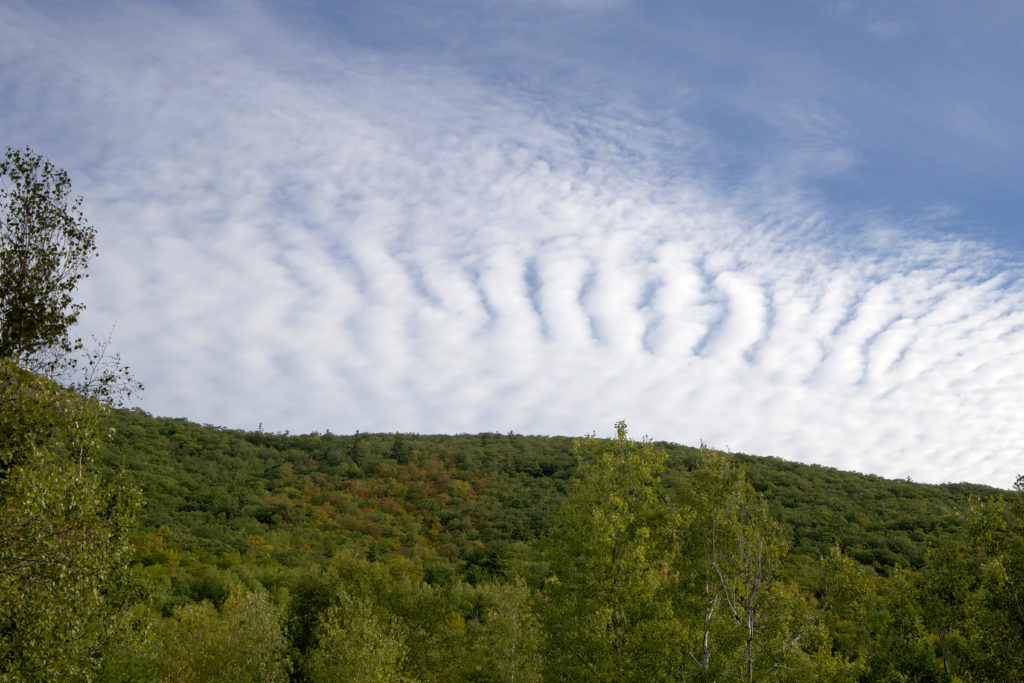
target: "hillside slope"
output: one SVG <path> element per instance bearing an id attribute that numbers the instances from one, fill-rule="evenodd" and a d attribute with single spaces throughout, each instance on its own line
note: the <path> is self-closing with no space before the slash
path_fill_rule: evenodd
<path id="1" fill-rule="evenodd" d="M 153 417 L 140 411 L 115 411 L 108 419 L 113 432 L 97 459 L 102 468 L 124 470 L 142 488 L 146 502 L 135 539 L 140 563 L 179 578 L 175 589 L 201 597 L 203 592 L 187 585 L 207 568 L 244 568 L 265 575 L 325 560 L 342 547 L 357 546 L 371 558 L 394 554 L 405 558 L 428 579 L 461 576 L 472 582 L 517 566 L 543 573 L 531 544 L 548 528 L 575 465 L 571 438 L 486 433 L 473 435 L 356 434 L 344 436 L 329 434 L 286 435 L 223 429 L 175 419 Z M 963 514 L 971 498 L 1005 494 L 1000 490 L 973 484 L 926 485 L 755 456 L 736 455 L 754 487 L 765 496 L 774 515 L 791 530 L 790 567 L 798 576 L 835 543 L 860 562 L 886 574 L 893 566 L 921 567 L 928 544 L 944 544 L 963 534 Z M 680 477 L 696 463 L 697 449 L 658 442 L 669 454 L 668 482 Z"/>

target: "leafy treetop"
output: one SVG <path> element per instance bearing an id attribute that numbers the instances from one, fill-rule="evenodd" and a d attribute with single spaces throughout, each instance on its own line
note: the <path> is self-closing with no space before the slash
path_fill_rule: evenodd
<path id="1" fill-rule="evenodd" d="M 73 302 L 72 293 L 85 274 L 89 258 L 96 253 L 95 230 L 86 220 L 81 209 L 82 197 L 72 197 L 69 175 L 29 149 L 8 149 L 0 165 L 0 357 L 12 357 L 22 363 L 51 374 L 58 359 L 82 347 L 81 341 L 70 337 L 70 329 L 77 321 L 85 305 Z"/>

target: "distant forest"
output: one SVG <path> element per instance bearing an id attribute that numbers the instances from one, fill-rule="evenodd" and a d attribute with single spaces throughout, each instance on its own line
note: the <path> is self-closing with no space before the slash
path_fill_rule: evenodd
<path id="1" fill-rule="evenodd" d="M 5 679 L 74 678 L 105 680 L 416 680 L 569 680 L 791 681 L 1019 680 L 1024 668 L 1024 615 L 1020 585 L 1024 563 L 1024 493 L 970 484 L 925 485 L 766 458 L 631 439 L 620 422 L 615 439 L 547 437 L 489 433 L 451 436 L 410 434 L 292 435 L 222 429 L 130 410 L 99 410 L 85 470 L 101 507 L 92 509 L 62 488 L 58 509 L 34 510 L 59 517 L 49 532 L 67 535 L 67 546 L 24 536 L 11 522 L 33 506 L 5 492 L 2 589 L 8 599 L 0 610 Z M 80 453 L 65 422 L 79 396 L 7 365 L 4 386 L 28 389 L 3 395 L 7 408 L 41 391 L 62 399 L 5 411 L 4 427 L 50 444 L 52 460 L 79 466 Z M 27 579 L 35 569 L 14 563 L 17 543 L 66 565 L 32 579 L 49 590 L 35 593 Z M 89 610 L 77 603 L 75 564 L 102 591 Z M 103 557 L 76 556 L 76 542 L 110 543 Z M 48 623 L 51 610 L 66 620 L 66 627 Z M 77 638 L 89 647 L 66 647 Z"/>
<path id="2" fill-rule="evenodd" d="M 104 658 L 101 677 L 185 680 L 292 678 L 298 680 L 1020 680 L 1024 667 L 1024 615 L 1020 583 L 1024 566 L 1024 494 L 968 484 L 925 485 L 701 448 L 630 440 L 622 423 L 614 440 L 493 434 L 426 436 L 410 434 L 288 435 L 228 430 L 126 411 L 108 413 L 95 464 L 107 479 L 124 476 L 142 492 L 137 528 L 131 530 L 132 572 L 139 587 L 139 647 Z M 224 657 L 237 643 L 249 609 L 259 612 L 259 659 Z"/>

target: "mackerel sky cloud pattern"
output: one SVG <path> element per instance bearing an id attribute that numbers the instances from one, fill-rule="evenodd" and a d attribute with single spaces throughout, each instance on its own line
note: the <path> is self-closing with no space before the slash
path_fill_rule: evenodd
<path id="1" fill-rule="evenodd" d="M 634 433 L 922 481 L 976 481 L 1007 487 L 1023 466 L 1018 444 L 1024 443 L 1024 297 L 1016 242 L 970 226 L 971 204 L 860 202 L 830 195 L 827 187 L 860 165 L 868 147 L 850 139 L 859 121 L 820 94 L 784 92 L 773 105 L 760 85 L 715 91 L 736 112 L 764 106 L 759 125 L 779 140 L 738 154 L 744 134 L 701 122 L 710 108 L 669 113 L 636 94 L 602 100 L 586 87 L 556 94 L 543 79 L 497 78 L 470 64 L 475 41 L 452 28 L 450 50 L 428 60 L 435 46 L 400 48 L 344 36 L 328 40 L 276 6 L 237 2 L 189 11 L 150 3 L 110 4 L 90 20 L 68 6 L 39 9 L 16 3 L 0 9 L 0 125 L 6 145 L 29 145 L 69 171 L 99 232 L 101 252 L 80 295 L 89 307 L 84 331 L 102 334 L 116 321 L 114 344 L 148 387 L 138 404 L 149 412 L 234 427 L 292 430 L 605 434 L 622 417 Z M 556 10 L 524 2 L 515 17 L 554 11 L 558 21 L 596 22 L 641 11 L 627 3 L 566 2 Z M 902 17 L 864 16 L 855 27 L 863 39 L 895 44 L 928 31 Z M 560 65 L 569 57 L 532 50 L 522 63 Z M 503 48 L 514 56 L 531 46 L 512 29 Z M 698 74 L 676 94 L 685 103 L 706 76 Z"/>

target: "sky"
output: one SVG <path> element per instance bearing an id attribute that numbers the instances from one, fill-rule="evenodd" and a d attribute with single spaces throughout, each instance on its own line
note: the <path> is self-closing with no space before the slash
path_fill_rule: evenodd
<path id="1" fill-rule="evenodd" d="M 147 388 L 132 404 L 152 413 L 234 428 L 303 432 L 507 433 L 609 436 L 622 418 L 635 436 L 782 458 L 921 482 L 970 481 L 1008 488 L 1024 469 L 1024 225 L 1024 87 L 1024 4 L 983 0 L 711 2 L 599 0 L 264 2 L 254 0 L 79 2 L 5 0 L 0 6 L 0 146 L 30 147 L 68 171 L 98 236 L 99 253 L 77 295 L 87 307 L 79 332 L 106 337 Z"/>

